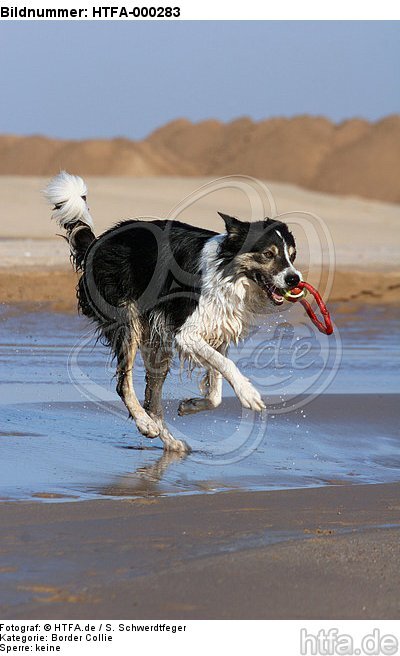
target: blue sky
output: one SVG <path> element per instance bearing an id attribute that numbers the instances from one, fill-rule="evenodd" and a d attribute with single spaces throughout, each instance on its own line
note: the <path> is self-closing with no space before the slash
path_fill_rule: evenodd
<path id="1" fill-rule="evenodd" d="M 399 62 L 400 58 L 400 22 L 294 22 L 130 22 L 20 22 L 0 23 L 0 133 L 39 134 L 64 138 L 122 137 L 141 138 L 173 118 L 185 117 L 195 121 L 211 118 L 227 121 L 245 115 L 257 120 L 275 116 L 292 116 L 300 114 L 324 115 L 336 121 L 358 116 L 372 120 L 400 110 Z"/>

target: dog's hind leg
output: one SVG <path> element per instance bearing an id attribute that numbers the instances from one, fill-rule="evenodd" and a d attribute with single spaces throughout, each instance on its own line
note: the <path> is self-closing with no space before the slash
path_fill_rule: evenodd
<path id="1" fill-rule="evenodd" d="M 118 361 L 117 372 L 117 392 L 125 404 L 129 412 L 130 417 L 134 420 L 140 433 L 146 437 L 152 438 L 157 437 L 160 433 L 160 426 L 151 418 L 140 404 L 136 395 L 133 385 L 132 374 L 134 362 L 138 347 L 138 339 L 131 331 L 122 338 L 119 342 L 117 350 L 117 357 Z"/>
<path id="2" fill-rule="evenodd" d="M 165 451 L 184 453 L 189 453 L 191 450 L 187 443 L 181 440 L 175 439 L 168 429 L 164 421 L 162 402 L 162 390 L 165 379 L 169 371 L 172 354 L 168 349 L 162 347 L 158 339 L 143 344 L 141 350 L 143 359 L 146 369 L 146 386 L 144 407 L 152 419 L 159 427 L 159 436 L 163 443 Z"/>
<path id="3" fill-rule="evenodd" d="M 198 412 L 211 410 L 218 407 L 222 401 L 222 386 L 223 378 L 221 373 L 215 369 L 209 368 L 205 376 L 204 387 L 206 392 L 204 397 L 186 399 L 182 400 L 178 408 L 178 414 L 181 416 L 189 414 L 193 414 Z M 227 345 L 224 344 L 216 350 L 225 356 L 227 349 Z"/>

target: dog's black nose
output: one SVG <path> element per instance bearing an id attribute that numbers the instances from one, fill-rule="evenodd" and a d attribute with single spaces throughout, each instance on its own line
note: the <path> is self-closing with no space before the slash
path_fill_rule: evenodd
<path id="1" fill-rule="evenodd" d="M 296 273 L 288 273 L 285 277 L 285 281 L 288 286 L 288 287 L 292 288 L 296 286 L 300 281 L 300 276 Z"/>

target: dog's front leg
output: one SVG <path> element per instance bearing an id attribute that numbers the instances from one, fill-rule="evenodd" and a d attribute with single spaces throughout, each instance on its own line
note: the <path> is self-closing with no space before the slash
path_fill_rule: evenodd
<path id="1" fill-rule="evenodd" d="M 187 398 L 181 401 L 179 405 L 178 412 L 180 416 L 197 413 L 203 411 L 208 411 L 216 408 L 222 403 L 222 376 L 220 372 L 214 369 L 209 369 L 205 378 L 205 386 L 207 391 L 204 397 Z"/>
<path id="2" fill-rule="evenodd" d="M 197 413 L 203 411 L 209 411 L 218 407 L 222 401 L 222 376 L 220 372 L 213 368 L 209 368 L 205 376 L 203 384 L 205 393 L 204 397 L 189 398 L 181 401 L 179 405 L 178 412 L 180 416 Z M 223 355 L 226 355 L 227 345 L 228 344 L 224 343 L 216 350 Z M 202 387 L 199 388 L 203 391 Z"/>
<path id="3" fill-rule="evenodd" d="M 259 393 L 250 382 L 239 370 L 233 362 L 213 348 L 197 333 L 185 330 L 180 332 L 176 335 L 176 341 L 179 348 L 183 353 L 207 367 L 211 367 L 221 374 L 229 383 L 234 390 L 241 403 L 245 407 L 257 411 L 262 411 L 266 407 L 261 398 Z"/>

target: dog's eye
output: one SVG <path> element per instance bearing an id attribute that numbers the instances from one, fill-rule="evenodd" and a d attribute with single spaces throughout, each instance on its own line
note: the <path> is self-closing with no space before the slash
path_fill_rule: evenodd
<path id="1" fill-rule="evenodd" d="M 296 252 L 293 252 L 290 256 L 290 261 L 293 263 L 296 257 Z"/>
<path id="2" fill-rule="evenodd" d="M 273 251 L 265 251 L 267 252 L 263 252 L 265 253 L 263 254 L 266 259 L 272 259 L 274 258 L 274 254 Z"/>

